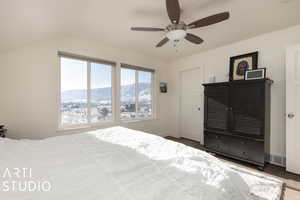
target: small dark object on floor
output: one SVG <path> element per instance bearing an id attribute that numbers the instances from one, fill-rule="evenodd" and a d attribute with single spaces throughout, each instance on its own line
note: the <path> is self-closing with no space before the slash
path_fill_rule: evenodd
<path id="1" fill-rule="evenodd" d="M 1 125 L 0 130 L 0 137 L 1 137 L 5 138 L 6 136 L 7 129 L 4 128 L 4 125 Z"/>

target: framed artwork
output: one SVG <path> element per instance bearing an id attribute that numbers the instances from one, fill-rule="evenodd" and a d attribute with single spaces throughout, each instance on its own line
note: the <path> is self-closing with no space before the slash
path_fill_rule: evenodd
<path id="1" fill-rule="evenodd" d="M 167 83 L 165 82 L 161 82 L 160 85 L 160 92 L 163 93 L 167 93 Z"/>
<path id="2" fill-rule="evenodd" d="M 257 68 L 259 69 L 251 70 L 247 70 L 245 73 L 245 80 L 249 80 L 264 79 L 266 78 L 266 68 Z"/>
<path id="3" fill-rule="evenodd" d="M 257 69 L 258 63 L 258 52 L 254 52 L 246 54 L 237 56 L 235 56 L 230 58 L 230 66 L 229 81 L 240 80 L 244 80 L 246 71 L 253 70 Z"/>

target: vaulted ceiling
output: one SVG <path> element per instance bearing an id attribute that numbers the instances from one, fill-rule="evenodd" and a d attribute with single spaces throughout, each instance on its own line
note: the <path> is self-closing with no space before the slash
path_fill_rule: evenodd
<path id="1" fill-rule="evenodd" d="M 200 45 L 195 45 L 185 41 L 180 42 L 176 49 L 170 42 L 160 49 L 154 47 L 164 36 L 164 32 L 136 32 L 130 31 L 130 26 L 135 26 L 166 27 L 170 22 L 167 15 L 165 5 L 165 0 L 53 0 L 0 0 L 0 51 L 4 51 L 34 42 L 48 39 L 72 36 L 84 38 L 97 41 L 118 48 L 128 49 L 140 52 L 168 60 L 192 54 L 255 36 L 260 34 L 277 30 L 298 24 L 300 24 L 300 0 L 195 0 L 179 0 L 182 10 L 182 15 L 181 19 L 188 23 L 193 21 L 219 12 L 228 11 L 231 13 L 231 18 L 227 21 L 207 27 L 197 29 L 190 31 L 204 39 L 204 43 Z"/>

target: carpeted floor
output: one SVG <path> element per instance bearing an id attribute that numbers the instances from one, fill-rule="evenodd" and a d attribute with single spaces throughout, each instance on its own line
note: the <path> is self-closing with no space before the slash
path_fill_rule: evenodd
<path id="1" fill-rule="evenodd" d="M 255 171 L 257 171 L 265 174 L 279 179 L 286 183 L 286 189 L 284 197 L 284 200 L 300 200 L 300 175 L 293 174 L 286 171 L 285 168 L 269 164 L 267 164 L 264 171 L 259 171 L 255 166 L 236 160 L 217 155 L 214 155 L 225 162 L 229 162 L 229 163 Z M 165 138 L 167 139 L 181 143 L 198 149 L 205 150 L 205 149 L 199 142 L 184 138 L 175 138 L 169 136 Z"/>

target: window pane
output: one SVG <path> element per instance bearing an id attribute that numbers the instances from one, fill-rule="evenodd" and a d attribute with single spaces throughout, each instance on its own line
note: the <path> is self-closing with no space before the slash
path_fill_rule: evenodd
<path id="1" fill-rule="evenodd" d="M 135 70 L 123 68 L 121 68 L 121 103 L 120 107 L 121 119 L 128 119 L 135 118 L 136 112 L 135 107 L 136 109 L 135 100 L 135 89 L 136 91 L 135 84 Z"/>
<path id="2" fill-rule="evenodd" d="M 82 61 L 73 59 L 65 58 L 62 57 L 61 60 L 61 117 L 61 121 L 62 125 L 71 125 L 82 124 L 87 123 L 87 62 Z"/>
<path id="3" fill-rule="evenodd" d="M 91 63 L 91 103 L 90 107 L 91 117 L 91 122 L 94 123 L 104 121 L 108 121 L 112 120 L 112 67 L 110 66 L 105 65 L 96 63 Z"/>
<path id="4" fill-rule="evenodd" d="M 138 86 L 139 90 L 138 95 L 139 95 L 138 100 L 138 117 L 143 118 L 151 117 L 152 113 L 152 74 L 151 72 L 147 72 L 139 71 L 138 74 L 138 79 L 139 81 Z"/>

